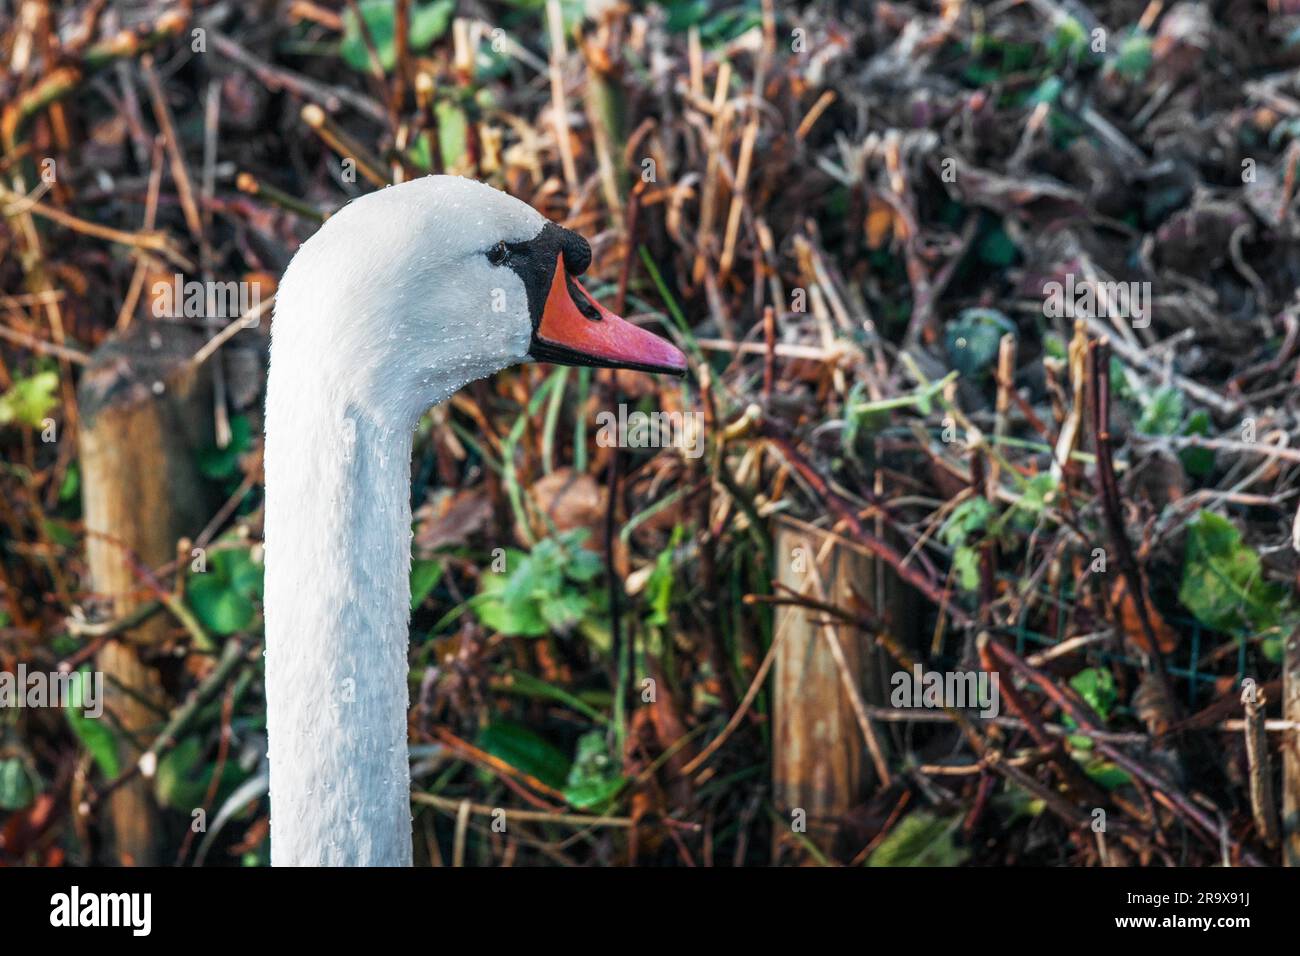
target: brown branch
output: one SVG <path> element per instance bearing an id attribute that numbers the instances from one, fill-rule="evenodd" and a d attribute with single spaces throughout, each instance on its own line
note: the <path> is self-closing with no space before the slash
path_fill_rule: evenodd
<path id="1" fill-rule="evenodd" d="M 946 590 L 926 574 L 908 563 L 899 551 L 867 530 L 852 507 L 832 489 L 821 475 L 779 430 L 771 421 L 765 419 L 759 427 L 766 440 L 777 448 L 786 459 L 830 508 L 837 518 L 849 527 L 853 537 L 876 556 L 890 565 L 898 575 L 938 607 L 946 611 L 958 624 L 967 625 L 972 623 L 972 618 L 961 608 L 948 602 Z"/>
<path id="2" fill-rule="evenodd" d="M 1105 525 L 1141 625 L 1145 640 L 1144 657 L 1165 699 L 1171 707 L 1177 707 L 1165 668 L 1155 629 L 1150 619 L 1145 584 L 1126 533 L 1120 508 L 1120 495 L 1114 469 L 1110 424 L 1109 339 L 1104 337 L 1090 345 L 1090 366 L 1088 381 L 1097 466 L 1098 491 Z M 1112 604 L 1117 632 L 1123 634 L 1121 608 Z"/>

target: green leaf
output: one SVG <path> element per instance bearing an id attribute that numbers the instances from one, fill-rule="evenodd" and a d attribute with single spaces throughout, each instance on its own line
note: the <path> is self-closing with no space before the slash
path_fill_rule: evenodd
<path id="1" fill-rule="evenodd" d="M 608 753 L 606 738 L 604 731 L 594 730 L 585 734 L 579 739 L 574 760 L 569 772 L 564 791 L 566 800 L 577 809 L 605 812 L 625 783 L 618 766 Z"/>
<path id="2" fill-rule="evenodd" d="M 1048 43 L 1048 49 L 1054 59 L 1078 60 L 1086 54 L 1089 48 L 1087 31 L 1077 19 L 1067 15 L 1058 25 L 1055 32 Z"/>
<path id="3" fill-rule="evenodd" d="M 662 5 L 667 8 L 668 14 L 665 26 L 668 31 L 674 33 L 684 32 L 692 26 L 700 24 L 709 16 L 710 6 L 707 0 L 667 0 Z"/>
<path id="4" fill-rule="evenodd" d="M 954 508 L 940 532 L 941 539 L 950 546 L 956 546 L 964 543 L 971 535 L 984 529 L 994 513 L 994 506 L 982 496 L 977 496 L 966 499 Z"/>
<path id="5" fill-rule="evenodd" d="M 1041 513 L 1045 507 L 1050 496 L 1057 490 L 1057 478 L 1050 473 L 1042 473 L 1029 480 L 1025 487 L 1021 497 L 1017 504 L 1017 508 L 1035 514 Z"/>
<path id="6" fill-rule="evenodd" d="M 409 40 L 411 49 L 424 50 L 446 32 L 455 9 L 455 0 L 436 0 L 430 4 L 412 5 Z"/>
<path id="7" fill-rule="evenodd" d="M 40 429 L 49 412 L 58 404 L 56 394 L 59 382 L 58 375 L 55 371 L 43 371 L 27 377 L 15 379 L 11 388 L 0 396 L 0 425 L 17 423 Z"/>
<path id="8" fill-rule="evenodd" d="M 251 425 L 247 416 L 240 415 L 232 418 L 230 423 L 231 439 L 224 449 L 213 446 L 202 450 L 198 455 L 199 470 L 208 478 L 219 481 L 237 475 L 239 468 L 239 458 L 249 449 L 251 441 Z"/>
<path id="9" fill-rule="evenodd" d="M 614 803 L 615 798 L 625 783 L 625 778 L 616 777 L 610 779 L 590 780 L 566 787 L 563 792 L 568 803 L 577 809 L 603 813 Z"/>
<path id="10" fill-rule="evenodd" d="M 77 462 L 73 461 L 69 465 L 65 473 L 58 495 L 59 502 L 67 502 L 73 500 L 78 496 L 80 489 L 80 470 Z"/>
<path id="11" fill-rule="evenodd" d="M 66 523 L 59 520 L 41 519 L 41 526 L 47 537 L 54 543 L 66 548 L 73 549 L 78 548 L 78 541 L 76 533 L 70 529 Z"/>
<path id="12" fill-rule="evenodd" d="M 1066 361 L 1068 357 L 1067 347 L 1060 335 L 1050 332 L 1043 335 L 1042 341 L 1043 351 L 1045 356 L 1054 358 L 1062 361 Z"/>
<path id="13" fill-rule="evenodd" d="M 1141 81 L 1146 75 L 1152 63 L 1152 39 L 1142 31 L 1135 31 L 1122 39 L 1115 63 L 1117 71 L 1128 80 Z"/>
<path id="14" fill-rule="evenodd" d="M 962 76 L 967 84 L 975 87 L 988 86 L 997 82 L 1001 75 L 997 69 L 991 66 L 977 63 L 971 63 L 964 70 Z"/>
<path id="15" fill-rule="evenodd" d="M 1263 578 L 1261 561 L 1257 553 L 1243 542 L 1240 532 L 1227 519 L 1207 511 L 1200 511 L 1188 525 L 1185 561 L 1179 599 L 1201 622 L 1214 629 L 1231 633 L 1243 631 L 1258 632 L 1275 627 L 1288 607 L 1284 589 L 1279 585 L 1269 583 Z"/>
<path id="16" fill-rule="evenodd" d="M 594 609 L 592 598 L 569 583 L 570 578 L 582 583 L 594 578 L 601 566 L 599 557 L 580 546 L 589 532 L 584 529 L 538 541 L 530 554 L 507 552 L 507 573 L 484 573 L 480 580 L 480 589 L 472 604 L 473 610 L 483 624 L 507 636 L 538 636 L 554 631 L 565 634 L 573 630 Z"/>
<path id="17" fill-rule="evenodd" d="M 566 30 L 571 31 L 584 19 L 584 10 L 585 0 L 560 0 L 562 21 Z M 509 0 L 508 6 L 523 10 L 535 10 L 540 14 L 545 8 L 547 0 Z"/>
<path id="18" fill-rule="evenodd" d="M 1019 256 L 1019 250 L 1003 227 L 999 224 L 985 234 L 977 243 L 977 252 L 979 259 L 988 265 L 1000 268 L 1004 268 L 1013 264 Z M 995 311 L 993 310 L 972 310 L 976 311 Z"/>
<path id="19" fill-rule="evenodd" d="M 577 592 L 567 591 L 543 598 L 539 604 L 542 616 L 552 630 L 566 634 L 582 619 L 590 608 L 590 601 L 583 595 Z"/>
<path id="20" fill-rule="evenodd" d="M 1072 687 L 1104 721 L 1108 720 L 1118 698 L 1113 676 L 1109 670 L 1104 668 L 1087 668 L 1074 675 L 1069 682 Z"/>
<path id="21" fill-rule="evenodd" d="M 255 607 L 249 599 L 214 577 L 200 577 L 192 584 L 187 593 L 188 603 L 201 623 L 209 630 L 217 634 L 226 635 L 237 633 L 250 626 L 255 616 Z"/>
<path id="22" fill-rule="evenodd" d="M 481 731 L 475 743 L 479 748 L 503 761 L 515 769 L 529 775 L 558 790 L 564 786 L 570 769 L 570 761 L 561 751 L 530 729 L 514 722 L 501 720 L 492 722 Z"/>
<path id="23" fill-rule="evenodd" d="M 1108 791 L 1112 791 L 1132 784 L 1132 779 L 1128 772 L 1112 763 L 1098 760 L 1093 762 L 1086 767 L 1087 776 Z"/>
<path id="24" fill-rule="evenodd" d="M 600 556 L 584 548 L 576 551 L 570 562 L 566 564 L 564 570 L 566 577 L 576 582 L 583 583 L 589 582 L 596 578 L 601 572 L 603 567 Z"/>
<path id="25" fill-rule="evenodd" d="M 193 807 L 201 804 L 207 787 L 190 779 L 191 774 L 197 769 L 202 757 L 202 746 L 198 737 L 190 736 L 183 739 L 159 761 L 155 782 L 155 792 L 161 804 L 173 808 Z"/>
<path id="26" fill-rule="evenodd" d="M 657 556 L 654 568 L 647 583 L 646 590 L 647 599 L 651 612 L 647 618 L 647 623 L 653 626 L 663 627 L 668 625 L 674 579 L 673 566 L 673 556 L 678 536 L 675 530 L 672 543 Z"/>
<path id="27" fill-rule="evenodd" d="M 559 592 L 563 584 L 563 573 L 554 542 L 545 539 L 537 544 L 533 552 L 508 576 L 503 592 L 503 599 L 510 603 L 519 603 L 531 598 L 539 599 Z"/>
<path id="28" fill-rule="evenodd" d="M 410 163 L 426 173 L 433 170 L 432 156 L 428 136 L 421 134 L 415 138 L 414 142 L 407 151 L 407 157 Z"/>
<path id="29" fill-rule="evenodd" d="M 668 16 L 665 26 L 670 33 L 683 33 L 693 25 L 699 28 L 702 43 L 707 48 L 712 48 L 732 41 L 750 29 L 762 23 L 761 14 L 755 3 L 739 4 L 729 9 L 712 9 L 707 0 L 670 0 L 661 4 L 667 9 Z"/>
<path id="30" fill-rule="evenodd" d="M 419 608 L 443 576 L 444 567 L 441 562 L 434 560 L 415 560 L 412 564 L 410 577 L 411 581 L 411 598 L 410 605 L 412 612 Z"/>
<path id="31" fill-rule="evenodd" d="M 381 66 L 387 72 L 392 70 L 396 64 L 395 35 L 395 0 L 362 0 L 358 7 L 375 46 Z M 447 31 L 455 6 L 455 0 L 435 0 L 429 4 L 412 4 L 408 36 L 408 47 L 412 50 L 424 50 Z M 349 67 L 361 72 L 369 72 L 369 55 L 361 29 L 353 9 L 349 7 L 343 14 L 344 35 L 340 48 L 340 54 Z"/>
<path id="32" fill-rule="evenodd" d="M 963 545 L 957 548 L 954 553 L 953 567 L 958 579 L 959 586 L 964 590 L 970 592 L 976 591 L 980 583 L 979 556 L 978 550 L 972 547 Z"/>
<path id="33" fill-rule="evenodd" d="M 1185 448 L 1178 454 L 1186 472 L 1193 477 L 1204 477 L 1214 470 L 1215 454 L 1211 448 Z M 1183 430 L 1185 436 L 1201 435 L 1200 436 L 1210 435 L 1211 421 L 1209 414 L 1201 408 L 1189 416 Z"/>
<path id="34" fill-rule="evenodd" d="M 233 588 L 246 595 L 260 598 L 263 593 L 264 579 L 263 566 L 253 561 L 250 550 L 241 548 L 228 548 L 215 552 L 214 557 L 214 564 L 229 580 Z"/>
<path id="35" fill-rule="evenodd" d="M 960 865 L 969 858 L 969 850 L 956 845 L 952 835 L 960 825 L 962 818 L 960 814 L 944 818 L 927 811 L 921 810 L 909 814 L 884 839 L 869 856 L 866 865 L 872 867 L 943 867 Z"/>
<path id="36" fill-rule="evenodd" d="M 30 805 L 35 796 L 30 778 L 22 760 L 16 757 L 0 760 L 0 809 L 11 811 L 20 810 Z"/>
<path id="37" fill-rule="evenodd" d="M 167 807 L 189 813 L 194 808 L 202 806 L 209 790 L 216 770 L 216 763 L 207 759 L 204 744 L 199 736 L 192 735 L 184 738 L 159 761 L 155 782 L 155 793 L 160 803 Z M 239 784 L 244 775 L 235 760 L 228 760 L 222 766 L 222 774 L 217 790 L 217 805 Z"/>
<path id="38" fill-rule="evenodd" d="M 1263 657 L 1271 663 L 1278 664 L 1282 663 L 1284 651 L 1284 641 L 1282 635 L 1275 635 L 1264 638 L 1260 643 L 1260 650 Z"/>
<path id="39" fill-rule="evenodd" d="M 1185 400 L 1182 392 L 1171 386 L 1163 386 L 1157 390 L 1142 412 L 1137 425 L 1139 433 L 1154 435 L 1175 435 L 1182 424 L 1185 412 Z"/>
<path id="40" fill-rule="evenodd" d="M 473 605 L 474 613 L 483 625 L 506 636 L 540 636 L 548 633 L 548 628 L 535 602 L 526 598 L 509 600 L 505 591 L 508 579 L 505 575 L 485 573 L 480 580 L 480 591 Z"/>
<path id="41" fill-rule="evenodd" d="M 74 734 L 98 766 L 106 779 L 114 779 L 121 773 L 117 741 L 111 725 L 104 719 L 85 716 L 83 711 L 87 687 L 86 682 L 90 680 L 90 672 L 87 668 L 73 673 L 68 699 L 64 708 L 64 714 Z"/>
<path id="42" fill-rule="evenodd" d="M 956 320 L 948 322 L 945 338 L 946 351 L 953 368 L 968 376 L 983 372 L 995 359 L 998 353 L 1002 336 L 1016 331 L 1015 326 L 1005 315 L 994 309 L 973 308 L 963 310 Z"/>
<path id="43" fill-rule="evenodd" d="M 464 162 L 468 147 L 469 124 L 464 110 L 454 103 L 440 99 L 435 105 L 435 111 L 438 127 L 439 147 L 444 168 L 448 169 L 456 167 Z"/>
<path id="44" fill-rule="evenodd" d="M 228 635 L 248 629 L 256 617 L 255 601 L 261 598 L 263 591 L 263 568 L 252 560 L 249 549 L 223 547 L 209 552 L 207 571 L 190 573 L 186 595 L 187 602 L 204 627 L 216 634 Z"/>

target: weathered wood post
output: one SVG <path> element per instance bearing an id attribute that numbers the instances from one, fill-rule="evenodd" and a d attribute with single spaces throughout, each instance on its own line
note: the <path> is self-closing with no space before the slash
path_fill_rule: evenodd
<path id="1" fill-rule="evenodd" d="M 867 799 L 879 781 L 876 766 L 885 764 L 888 740 L 867 718 L 863 705 L 884 705 L 889 689 L 882 657 L 868 634 L 847 624 L 828 624 L 827 615 L 786 604 L 776 610 L 774 640 L 781 641 L 775 655 L 775 695 L 772 745 L 774 802 L 785 823 L 776 828 L 775 850 L 779 859 L 802 823 L 805 838 L 829 857 L 834 851 L 844 813 Z M 855 592 L 871 601 L 876 595 L 876 561 L 842 545 L 832 543 L 823 562 L 816 561 L 826 544 L 826 537 L 808 525 L 780 522 L 775 535 L 776 580 L 799 594 L 844 608 L 853 608 Z"/>
<path id="2" fill-rule="evenodd" d="M 212 444 L 212 399 L 207 377 L 187 364 L 203 338 L 174 322 L 135 322 L 125 334 L 111 336 L 92 355 L 78 387 L 83 508 L 91 589 L 112 600 L 112 614 L 121 617 L 151 598 L 140 582 L 137 564 L 152 569 L 175 559 L 178 537 L 196 535 L 209 515 L 196 462 L 196 450 Z M 151 731 L 160 727 L 167 707 L 157 672 L 141 660 L 141 649 L 162 640 L 171 622 L 162 612 L 105 644 L 96 657 L 96 667 L 104 674 L 105 711 L 124 733 L 119 755 L 124 769 L 136 761 L 150 743 Z M 117 862 L 129 865 L 158 865 L 162 841 L 151 781 L 138 776 L 109 796 L 108 814 Z"/>

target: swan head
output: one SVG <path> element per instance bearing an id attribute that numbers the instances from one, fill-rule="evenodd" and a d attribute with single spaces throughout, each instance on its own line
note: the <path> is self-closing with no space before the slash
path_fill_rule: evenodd
<path id="1" fill-rule="evenodd" d="M 532 360 L 684 374 L 684 355 L 669 343 L 613 314 L 588 294 L 577 279 L 590 263 L 591 252 L 584 238 L 552 222 L 525 203 L 477 181 L 451 176 L 430 176 L 374 192 L 347 204 L 298 250 L 280 285 L 272 334 L 271 366 L 293 366 L 303 388 L 322 389 L 392 425 L 412 424 L 421 413 L 467 383 L 514 364 Z"/>

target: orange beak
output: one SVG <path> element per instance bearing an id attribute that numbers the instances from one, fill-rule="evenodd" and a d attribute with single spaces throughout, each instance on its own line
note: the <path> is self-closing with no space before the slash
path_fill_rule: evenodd
<path id="1" fill-rule="evenodd" d="M 664 339 L 629 322 L 598 303 L 575 278 L 568 275 L 560 254 L 540 321 L 534 333 L 531 353 L 534 359 L 562 364 L 618 368 L 679 375 L 685 375 L 687 363 L 683 353 Z"/>

